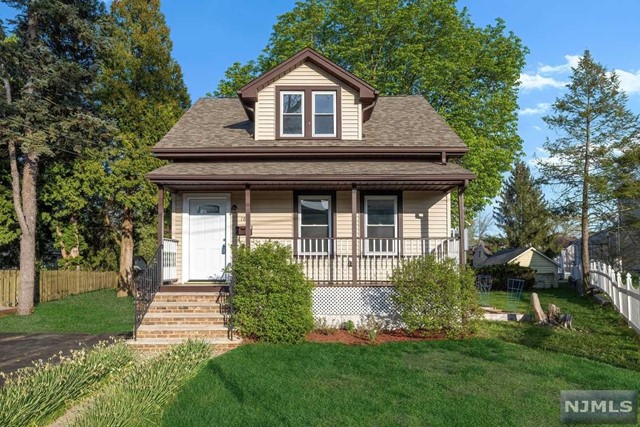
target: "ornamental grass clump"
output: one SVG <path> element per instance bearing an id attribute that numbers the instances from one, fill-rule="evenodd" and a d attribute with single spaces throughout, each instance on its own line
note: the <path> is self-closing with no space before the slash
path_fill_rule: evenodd
<path id="1" fill-rule="evenodd" d="M 477 300 L 477 294 L 474 284 L 474 274 L 472 269 L 458 267 L 453 259 L 446 259 L 440 262 L 432 255 L 427 255 L 422 257 L 406 260 L 392 273 L 391 280 L 395 288 L 393 299 L 398 311 L 399 316 L 409 332 L 445 333 L 449 336 L 462 336 L 473 331 L 474 321 L 479 315 L 480 311 Z"/>
<path id="2" fill-rule="evenodd" d="M 267 342 L 280 343 L 297 343 L 303 341 L 307 333 L 313 329 L 314 321 L 312 310 L 312 295 L 313 283 L 304 275 L 302 266 L 293 261 L 291 249 L 277 243 L 268 242 L 250 249 L 243 246 L 234 251 L 234 261 L 231 272 L 234 279 L 233 290 L 234 324 L 244 336 Z"/>
<path id="3" fill-rule="evenodd" d="M 104 341 L 99 343 L 91 349 L 73 350 L 69 356 L 59 355 L 45 362 L 40 360 L 31 367 L 21 369 L 14 373 L 7 375 L 4 389 L 0 389 L 0 426 L 7 427 L 16 426 L 39 425 L 61 410 L 69 403 L 94 390 L 98 383 L 126 368 L 134 359 L 134 351 L 125 343 L 121 341 L 113 343 Z"/>
<path id="4" fill-rule="evenodd" d="M 193 376 L 211 356 L 211 349 L 207 343 L 191 340 L 158 355 L 132 366 L 104 388 L 71 423 L 72 426 L 95 427 L 105 427 L 155 425 L 160 424 L 163 411 L 177 394 L 182 385 Z"/>

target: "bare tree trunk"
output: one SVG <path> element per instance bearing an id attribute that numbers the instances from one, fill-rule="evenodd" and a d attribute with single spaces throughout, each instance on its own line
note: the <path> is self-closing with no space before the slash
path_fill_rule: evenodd
<path id="1" fill-rule="evenodd" d="M 133 272 L 132 274 L 134 245 L 133 236 L 133 229 L 134 225 L 133 220 L 133 213 L 130 208 L 125 208 L 122 226 L 120 249 L 119 277 L 118 281 L 119 285 L 118 296 L 125 296 L 133 293 Z"/>
<path id="2" fill-rule="evenodd" d="M 18 315 L 31 315 L 34 303 L 36 270 L 35 266 L 36 258 L 36 239 L 37 197 L 36 185 L 38 172 L 39 156 L 32 152 L 26 155 L 22 172 L 22 180 L 20 174 L 15 140 L 8 140 L 8 147 L 13 201 L 16 215 L 21 230 L 20 245 L 20 287 L 18 293 L 18 306 L 17 311 Z M 29 10 L 28 15 L 28 37 L 27 42 L 30 47 L 35 46 L 37 34 L 37 16 Z M 7 69 L 5 63 L 0 63 L 0 70 L 5 91 L 6 104 L 12 104 L 12 92 Z M 29 81 L 25 86 L 25 93 L 30 97 L 33 93 L 32 86 Z"/>
<path id="3" fill-rule="evenodd" d="M 36 271 L 35 267 L 36 253 L 36 227 L 37 207 L 36 186 L 38 170 L 38 156 L 30 154 L 26 157 L 23 170 L 22 189 L 22 197 L 21 204 L 25 227 L 22 231 L 20 242 L 20 286 L 18 296 L 18 302 L 17 313 L 20 315 L 30 315 L 33 308 L 35 292 L 35 283 Z"/>
<path id="4" fill-rule="evenodd" d="M 582 201 L 581 206 L 581 239 L 582 237 L 581 248 L 582 278 L 582 286 L 586 296 L 590 286 L 589 278 L 590 274 L 589 239 L 589 221 L 588 217 L 589 209 L 589 172 L 590 150 L 590 121 L 587 117 L 586 126 L 586 131 L 585 154 L 583 176 Z"/>

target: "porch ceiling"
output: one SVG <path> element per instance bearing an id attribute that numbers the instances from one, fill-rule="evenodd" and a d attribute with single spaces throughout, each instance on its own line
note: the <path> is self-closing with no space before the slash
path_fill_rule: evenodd
<path id="1" fill-rule="evenodd" d="M 373 160 L 369 161 L 282 161 L 256 162 L 179 162 L 166 165 L 148 174 L 151 181 L 171 189 L 179 190 L 194 189 L 240 189 L 250 184 L 253 189 L 310 189 L 315 188 L 350 189 L 354 184 L 359 188 L 366 188 L 386 190 L 440 190 L 445 191 L 474 179 L 475 175 L 455 163 L 446 163 L 418 161 L 394 161 Z"/>

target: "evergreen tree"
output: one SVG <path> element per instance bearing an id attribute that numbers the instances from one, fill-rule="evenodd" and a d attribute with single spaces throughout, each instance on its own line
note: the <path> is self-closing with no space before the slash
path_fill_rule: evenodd
<path id="1" fill-rule="evenodd" d="M 7 148 L 15 216 L 20 228 L 20 289 L 18 295 L 18 315 L 29 315 L 34 303 L 37 224 L 37 183 L 43 163 L 52 160 L 61 152 L 75 152 L 80 147 L 96 140 L 95 136 L 103 131 L 103 123 L 94 116 L 94 105 L 88 95 L 96 75 L 95 48 L 99 36 L 98 23 L 104 13 L 100 0 L 2 0 L 17 11 L 12 35 L 3 37 L 0 47 L 0 76 L 5 90 L 0 102 L 0 142 Z"/>
<path id="2" fill-rule="evenodd" d="M 494 215 L 497 225 L 501 230 L 511 248 L 532 246 L 542 251 L 546 251 L 552 238 L 552 231 L 553 227 L 552 216 L 545 200 L 541 189 L 531 174 L 530 169 L 522 162 L 518 162 L 502 190 L 500 196 L 499 204 Z"/>
<path id="3" fill-rule="evenodd" d="M 556 100 L 552 107 L 553 113 L 543 118 L 550 128 L 556 131 L 559 136 L 554 140 L 547 140 L 543 146 L 549 154 L 549 158 L 538 163 L 545 183 L 555 185 L 563 190 L 559 202 L 570 208 L 579 208 L 581 220 L 581 261 L 583 272 L 582 282 L 585 289 L 589 286 L 589 247 L 590 215 L 600 214 L 603 209 L 617 209 L 610 179 L 610 166 L 617 151 L 625 152 L 638 126 L 638 117 L 631 113 L 627 106 L 627 95 L 620 90 L 619 79 L 615 73 L 608 72 L 606 68 L 595 61 L 587 49 L 572 74 L 566 94 Z"/>
<path id="4" fill-rule="evenodd" d="M 312 47 L 339 65 L 373 85 L 384 95 L 422 94 L 471 149 L 461 163 L 478 176 L 465 193 L 465 202 L 470 212 L 478 212 L 499 193 L 503 174 L 511 169 L 521 149 L 521 140 L 517 132 L 517 86 L 527 50 L 513 33 L 507 31 L 505 23 L 499 19 L 492 25 L 482 28 L 474 25 L 466 9 L 458 12 L 455 0 L 384 0 L 374 1 L 332 0 L 304 0 L 296 3 L 294 9 L 278 17 L 270 39 L 262 55 L 244 65 L 235 63 L 228 69 L 214 94 L 218 96 L 236 96 L 236 91 L 253 78 L 283 61 L 305 47 Z"/>
<path id="5" fill-rule="evenodd" d="M 110 24 L 107 29 L 111 41 L 101 53 L 101 77 L 98 95 L 103 115 L 111 119 L 118 130 L 110 150 L 104 188 L 108 190 L 110 224 L 117 230 L 120 249 L 119 270 L 120 295 L 132 290 L 132 272 L 135 240 L 150 236 L 142 225 L 155 223 L 158 190 L 146 177 L 147 173 L 163 164 L 152 156 L 150 148 L 160 140 L 190 105 L 190 100 L 185 87 L 180 67 L 171 56 L 172 45 L 168 28 L 158 0 L 115 0 L 111 3 Z"/>

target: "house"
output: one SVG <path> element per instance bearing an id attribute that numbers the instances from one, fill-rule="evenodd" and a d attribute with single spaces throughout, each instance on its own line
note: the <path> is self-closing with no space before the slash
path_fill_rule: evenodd
<path id="1" fill-rule="evenodd" d="M 476 246 L 472 247 L 472 263 L 473 267 L 478 267 L 484 263 L 486 259 L 492 255 L 492 252 L 486 247 L 484 242 L 481 239 Z"/>
<path id="2" fill-rule="evenodd" d="M 495 253 L 474 267 L 482 267 L 494 265 L 509 264 L 515 264 L 535 270 L 535 283 L 534 287 L 541 288 L 557 287 L 560 265 L 555 261 L 548 257 L 543 253 L 533 247 L 523 247 L 512 249 L 505 249 Z"/>
<path id="3" fill-rule="evenodd" d="M 464 191 L 475 175 L 459 165 L 459 160 L 469 149 L 422 96 L 381 96 L 375 88 L 308 47 L 243 87 L 233 99 L 204 98 L 196 102 L 153 149 L 154 156 L 171 162 L 147 174 L 151 181 L 160 187 L 158 241 L 163 244 L 163 283 L 173 282 L 172 288 L 203 282 L 223 289 L 229 281 L 224 268 L 233 262 L 231 246 L 242 244 L 250 246 L 273 240 L 291 247 L 296 261 L 302 264 L 305 274 L 315 282 L 314 314 L 345 317 L 389 310 L 389 275 L 402 259 L 432 253 L 442 259 L 448 257 L 464 262 L 464 243 L 452 235 L 451 204 L 458 202 L 460 223 L 464 223 Z M 171 192 L 171 236 L 163 236 L 163 193 Z"/>

